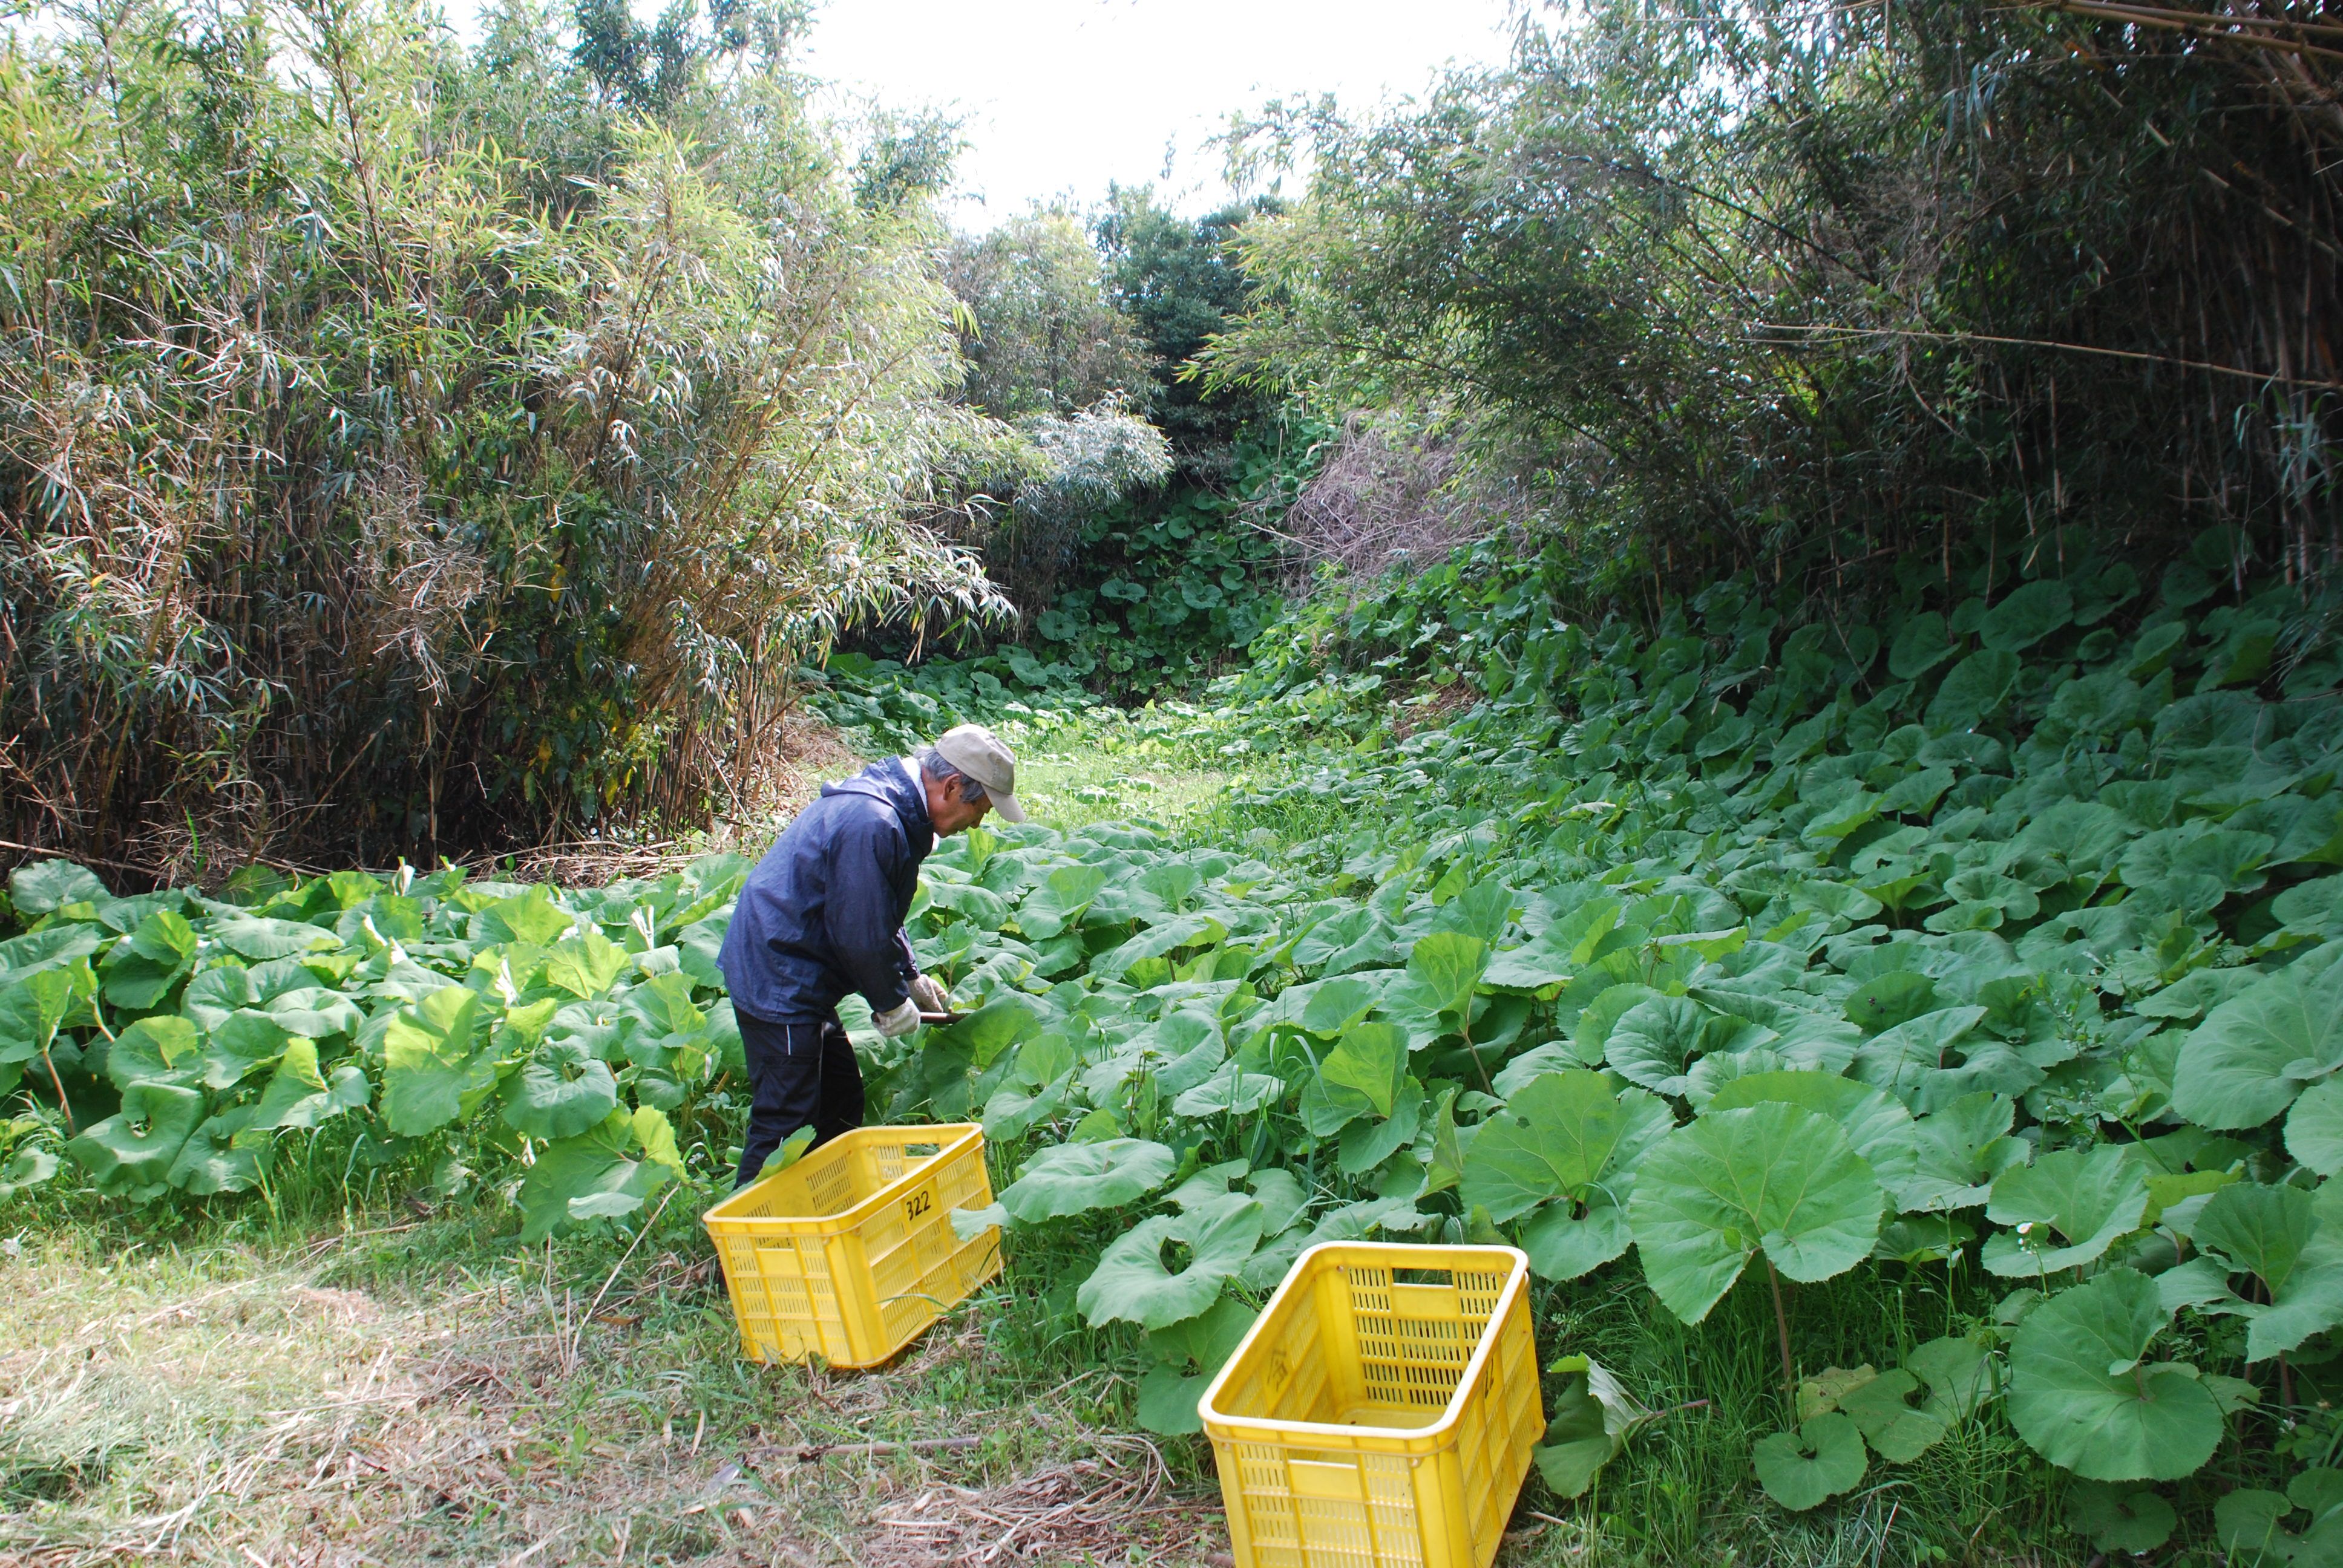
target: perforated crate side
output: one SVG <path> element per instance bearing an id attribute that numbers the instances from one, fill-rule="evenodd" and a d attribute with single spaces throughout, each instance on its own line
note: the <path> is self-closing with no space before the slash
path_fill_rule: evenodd
<path id="1" fill-rule="evenodd" d="M 761 1360 L 798 1360 L 817 1352 L 839 1366 L 866 1366 L 886 1359 L 999 1268 L 998 1235 L 990 1231 L 963 1245 L 948 1231 L 951 1207 L 980 1207 L 990 1201 L 980 1131 L 971 1124 L 857 1130 L 793 1167 L 717 1206 L 709 1215 L 748 1356 Z"/>
<path id="2" fill-rule="evenodd" d="M 1524 1268 L 1519 1254 L 1502 1255 L 1509 1268 L 1460 1267 L 1495 1251 L 1358 1244 L 1330 1245 L 1321 1257 L 1299 1259 L 1276 1299 L 1206 1397 L 1205 1421 L 1215 1447 L 1236 1560 L 1248 1568 L 1488 1568 L 1525 1472 L 1539 1395 L 1524 1292 L 1505 1293 Z M 1469 1386 L 1460 1387 L 1485 1333 L 1490 1346 Z"/>

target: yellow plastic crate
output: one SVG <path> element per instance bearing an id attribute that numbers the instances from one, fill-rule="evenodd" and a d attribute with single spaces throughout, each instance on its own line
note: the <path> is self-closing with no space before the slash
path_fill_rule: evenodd
<path id="1" fill-rule="evenodd" d="M 1495 1553 L 1544 1422 L 1527 1293 L 1527 1257 L 1515 1248 L 1325 1243 L 1302 1253 L 1262 1314 L 1205 1392 L 1199 1410 L 1214 1449 L 1235 1559 L 1241 1568 L 1485 1568 Z"/>
<path id="2" fill-rule="evenodd" d="M 860 1128 L 827 1143 L 788 1169 L 742 1190 L 709 1211 L 703 1221 L 717 1247 L 747 1358 L 760 1361 L 804 1361 L 818 1353 L 835 1366 L 861 1368 L 883 1362 L 999 1271 L 1001 1264 L 997 1228 L 961 1243 L 949 1219 L 955 1208 L 981 1208 L 992 1201 L 978 1124 Z"/>

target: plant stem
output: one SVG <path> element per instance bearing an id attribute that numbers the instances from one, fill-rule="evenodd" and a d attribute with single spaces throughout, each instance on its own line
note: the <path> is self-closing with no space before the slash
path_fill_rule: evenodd
<path id="1" fill-rule="evenodd" d="M 1470 1037 L 1470 1018 L 1472 1000 L 1468 995 L 1464 1006 L 1464 1026 L 1460 1031 L 1464 1040 L 1468 1052 L 1482 1081 L 1484 1091 L 1493 1096 L 1493 1085 L 1487 1069 L 1478 1052 L 1478 1049 Z"/>
<path id="2" fill-rule="evenodd" d="M 1791 1356 L 1785 1313 L 1778 1275 L 1771 1260 L 1768 1256 L 1765 1261 L 1777 1330 L 1778 1341 L 1785 1386 L 1795 1400 L 1796 1381 Z"/>
<path id="3" fill-rule="evenodd" d="M 69 1133 L 77 1131 L 69 1102 L 50 1053 L 49 1046 L 45 1042 L 41 1049 L 42 1060 L 50 1077 Z"/>

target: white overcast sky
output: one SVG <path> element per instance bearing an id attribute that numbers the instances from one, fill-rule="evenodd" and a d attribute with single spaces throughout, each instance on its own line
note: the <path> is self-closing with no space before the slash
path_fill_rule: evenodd
<path id="1" fill-rule="evenodd" d="M 1422 92 L 1444 64 L 1500 64 L 1508 48 L 1508 0 L 823 0 L 799 57 L 803 69 L 833 85 L 830 95 L 842 113 L 859 102 L 901 108 L 940 107 L 963 117 L 967 141 L 954 222 L 981 230 L 1038 201 L 1067 195 L 1084 206 L 1102 197 L 1110 182 L 1151 183 L 1182 210 L 1202 211 L 1225 197 L 1219 153 L 1205 145 L 1232 113 L 1274 97 L 1332 93 L 1353 108 Z M 477 0 L 444 0 L 459 35 L 477 37 Z M 636 0 L 639 14 L 656 14 L 659 0 Z"/>

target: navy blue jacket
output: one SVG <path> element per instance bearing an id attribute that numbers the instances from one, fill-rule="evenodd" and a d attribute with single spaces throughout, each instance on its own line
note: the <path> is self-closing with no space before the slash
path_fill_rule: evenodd
<path id="1" fill-rule="evenodd" d="M 798 815 L 744 883 L 718 960 L 736 1010 L 771 1023 L 810 1022 L 829 1019 L 846 992 L 860 991 L 876 1013 L 901 1005 L 918 970 L 902 926 L 917 890 L 919 869 L 936 839 L 923 790 L 914 786 L 899 759 L 888 759 L 838 784 L 824 787 L 817 799 Z"/>

